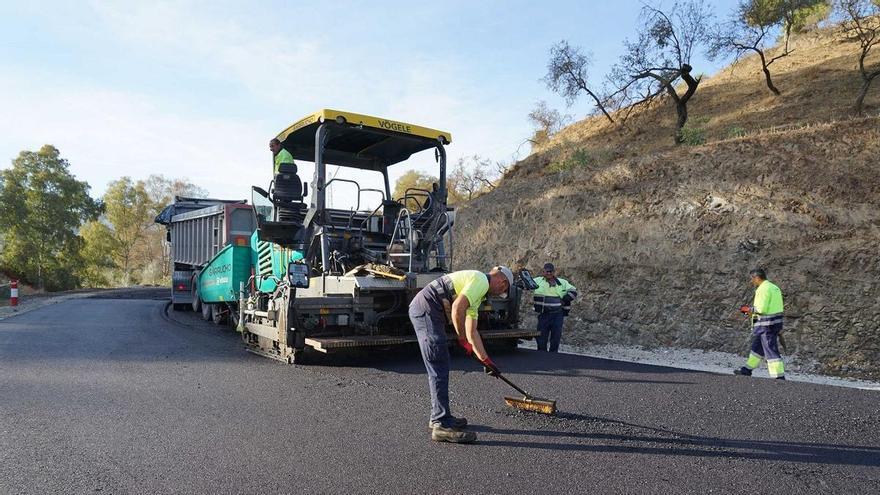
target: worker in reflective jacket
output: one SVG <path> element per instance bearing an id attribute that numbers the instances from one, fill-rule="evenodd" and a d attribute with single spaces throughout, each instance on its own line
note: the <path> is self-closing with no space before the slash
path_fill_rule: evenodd
<path id="1" fill-rule="evenodd" d="M 429 426 L 432 440 L 441 442 L 472 443 L 477 439 L 475 432 L 465 430 L 467 419 L 453 416 L 450 409 L 448 388 L 450 363 L 446 330 L 448 323 L 453 326 L 459 344 L 468 355 L 473 355 L 482 363 L 487 374 L 497 376 L 500 372 L 486 351 L 477 327 L 480 306 L 487 296 L 508 297 L 508 292 L 514 284 L 513 272 L 507 266 L 496 266 L 488 273 L 475 270 L 466 270 L 449 273 L 436 279 L 421 290 L 413 299 L 409 306 L 409 317 L 417 337 L 427 371 L 432 405 Z"/>
<path id="2" fill-rule="evenodd" d="M 750 271 L 751 281 L 756 289 L 752 306 L 744 305 L 739 310 L 744 314 L 751 317 L 753 332 L 750 355 L 747 360 L 746 365 L 734 371 L 736 375 L 751 376 L 754 369 L 760 365 L 762 359 L 766 359 L 769 375 L 773 378 L 784 380 L 784 366 L 778 347 L 778 338 L 783 329 L 783 297 L 780 288 L 766 279 L 766 272 L 760 268 Z"/>
<path id="3" fill-rule="evenodd" d="M 538 286 L 533 295 L 534 301 L 534 308 L 538 315 L 538 330 L 541 334 L 536 338 L 538 350 L 548 351 L 548 342 L 550 352 L 558 352 L 563 325 L 564 317 L 569 315 L 571 303 L 577 295 L 577 289 L 566 280 L 555 276 L 555 266 L 551 263 L 546 263 L 543 268 L 543 276 L 534 279 Z"/>
<path id="4" fill-rule="evenodd" d="M 281 164 L 284 163 L 295 164 L 294 160 L 290 152 L 283 148 L 280 141 L 276 138 L 273 138 L 269 144 L 269 148 L 274 157 L 274 163 L 273 172 L 276 176 L 279 173 Z"/>

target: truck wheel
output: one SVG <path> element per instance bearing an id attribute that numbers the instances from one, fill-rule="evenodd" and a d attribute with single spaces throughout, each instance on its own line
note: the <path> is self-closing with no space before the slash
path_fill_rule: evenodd
<path id="1" fill-rule="evenodd" d="M 222 325 L 226 320 L 226 316 L 223 311 L 224 307 L 219 304 L 210 304 L 211 321 L 216 325 Z"/>
<path id="2" fill-rule="evenodd" d="M 198 290 L 198 285 L 197 287 L 196 279 L 194 279 L 191 288 L 191 292 L 192 300 L 191 304 L 192 306 L 192 310 L 197 313 L 202 310 L 202 306 Z"/>
<path id="3" fill-rule="evenodd" d="M 212 316 L 212 310 L 213 304 L 201 302 L 201 315 L 203 320 L 207 321 L 211 320 Z"/>

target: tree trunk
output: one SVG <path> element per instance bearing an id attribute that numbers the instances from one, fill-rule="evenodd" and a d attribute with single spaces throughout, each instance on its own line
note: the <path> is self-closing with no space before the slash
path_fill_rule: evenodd
<path id="1" fill-rule="evenodd" d="M 764 53 L 760 50 L 757 50 L 762 64 L 762 70 L 764 74 L 767 87 L 777 96 L 779 96 L 780 92 L 775 86 L 772 81 L 771 74 L 768 67 Z"/>
<path id="2" fill-rule="evenodd" d="M 688 112 L 687 105 L 690 99 L 695 93 L 700 82 L 701 78 L 695 79 L 691 76 L 692 68 L 689 64 L 682 64 L 681 73 L 682 80 L 687 84 L 687 91 L 679 98 L 674 99 L 678 117 L 675 138 L 676 144 L 681 144 L 683 140 L 681 132 L 688 119 Z"/>
<path id="3" fill-rule="evenodd" d="M 872 82 L 873 78 L 865 79 L 861 88 L 859 92 L 854 106 L 854 110 L 857 115 L 862 115 L 863 111 L 864 104 L 864 100 L 866 96 Z"/>
<path id="4" fill-rule="evenodd" d="M 614 123 L 614 120 L 607 111 L 605 107 L 599 98 L 591 91 L 587 88 L 587 93 L 592 97 L 596 105 L 601 111 L 610 123 Z"/>
<path id="5" fill-rule="evenodd" d="M 769 69 L 765 66 L 763 70 L 765 77 L 767 87 L 777 96 L 779 96 L 780 92 L 775 86 L 772 81 L 771 76 Z"/>
<path id="6" fill-rule="evenodd" d="M 787 20 L 785 24 L 784 37 L 784 53 L 789 53 L 789 44 L 791 36 L 791 28 L 792 30 L 791 22 Z"/>
<path id="7" fill-rule="evenodd" d="M 675 144 L 682 144 L 683 142 L 682 130 L 687 121 L 688 117 L 688 113 L 686 101 L 680 100 L 676 103 L 677 117 L 677 122 L 675 134 Z"/>

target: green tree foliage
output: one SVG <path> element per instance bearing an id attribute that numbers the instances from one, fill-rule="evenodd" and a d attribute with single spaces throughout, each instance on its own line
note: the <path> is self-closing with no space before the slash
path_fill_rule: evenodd
<path id="1" fill-rule="evenodd" d="M 786 31 L 789 33 L 801 33 L 817 27 L 819 23 L 827 19 L 833 10 L 831 1 L 827 0 L 800 0 L 800 1 L 787 2 L 794 7 L 790 15 L 790 21 L 786 19 Z"/>
<path id="2" fill-rule="evenodd" d="M 120 269 L 122 277 L 121 284 L 127 285 L 135 281 L 132 273 L 141 267 L 142 260 L 137 258 L 138 250 L 143 244 L 146 232 L 153 217 L 153 208 L 144 181 L 133 181 L 127 176 L 110 183 L 103 198 L 106 211 L 105 216 L 112 229 L 113 246 L 112 257 L 116 265 Z"/>
<path id="3" fill-rule="evenodd" d="M 170 275 L 169 269 L 170 265 L 169 253 L 165 244 L 165 227 L 155 223 L 151 220 L 148 224 L 144 235 L 145 241 L 140 252 L 144 259 L 141 270 L 140 283 L 161 285 L 166 283 Z M 152 174 L 145 181 L 145 186 L 151 205 L 151 218 L 155 218 L 164 208 L 173 202 L 175 197 L 207 198 L 208 194 L 207 190 L 194 184 L 185 178 L 168 178 L 163 175 Z"/>
<path id="4" fill-rule="evenodd" d="M 110 183 L 103 198 L 106 212 L 100 221 L 91 222 L 83 226 L 81 234 L 85 241 L 83 256 L 88 262 L 82 272 L 83 283 L 93 287 L 108 286 L 122 286 L 134 284 L 165 284 L 169 275 L 169 261 L 165 243 L 165 227 L 154 223 L 154 217 L 173 201 L 175 196 L 206 197 L 208 192 L 185 179 L 151 175 L 145 180 L 134 180 L 129 177 L 123 177 Z"/>
<path id="5" fill-rule="evenodd" d="M 81 256 L 84 261 L 80 274 L 81 284 L 87 287 L 105 287 L 113 285 L 116 266 L 112 255 L 116 250 L 116 240 L 111 230 L 105 223 L 96 220 L 85 223 L 80 230 L 80 234 L 84 241 Z"/>
<path id="6" fill-rule="evenodd" d="M 790 39 L 792 34 L 802 32 L 816 25 L 830 15 L 832 8 L 830 0 L 758 0 L 756 13 L 774 18 L 777 24 L 781 26 L 783 35 L 783 49 L 786 54 L 790 51 Z"/>
<path id="7" fill-rule="evenodd" d="M 80 252 L 83 242 L 77 232 L 83 222 L 96 218 L 102 206 L 88 195 L 90 187 L 86 182 L 77 180 L 70 172 L 68 160 L 61 158 L 59 149 L 47 144 L 38 151 L 23 151 L 12 162 L 12 168 L 0 171 L 0 235 L 3 239 L 3 248 L 0 261 L 4 271 L 14 274 L 26 282 L 50 290 L 63 290 L 77 286 L 79 272 L 83 263 Z"/>
<path id="8" fill-rule="evenodd" d="M 152 174 L 144 181 L 144 185 L 152 205 L 152 215 L 157 215 L 167 206 L 173 202 L 176 196 L 196 198 L 206 198 L 208 194 L 207 190 L 190 182 L 185 178 L 168 178 L 160 174 Z"/>
<path id="9" fill-rule="evenodd" d="M 503 175 L 507 168 L 503 163 L 494 163 L 477 155 L 473 156 L 460 158 L 450 170 L 447 176 L 447 204 L 451 206 L 459 205 L 494 189 L 498 179 Z M 406 190 L 413 188 L 431 192 L 433 183 L 439 182 L 435 176 L 413 170 L 409 170 L 396 181 L 393 195 L 396 200 L 403 198 Z M 418 208 L 413 200 L 407 200 L 407 207 L 411 209 Z M 416 197 L 421 204 L 425 202 L 424 193 Z M 416 196 L 417 192 L 410 194 Z"/>
<path id="10" fill-rule="evenodd" d="M 432 191 L 432 184 L 438 182 L 438 178 L 429 174 L 413 170 L 409 170 L 396 180 L 393 195 L 393 199 L 398 200 L 402 199 L 406 194 L 407 190 L 416 189 L 421 191 L 410 191 L 411 199 L 406 199 L 406 207 L 410 209 L 418 209 L 419 205 L 424 206 L 426 198 L 423 191 Z M 419 203 L 417 206 L 416 201 Z"/>
<path id="11" fill-rule="evenodd" d="M 393 198 L 396 200 L 404 197 L 408 189 L 419 189 L 428 191 L 432 191 L 432 184 L 438 181 L 437 177 L 421 172 L 414 170 L 409 170 L 397 179 L 393 193 Z"/>

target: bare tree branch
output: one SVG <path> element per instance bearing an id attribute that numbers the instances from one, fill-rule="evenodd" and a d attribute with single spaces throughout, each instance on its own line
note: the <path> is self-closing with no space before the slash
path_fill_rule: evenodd
<path id="1" fill-rule="evenodd" d="M 588 82 L 588 71 L 591 64 L 591 55 L 583 54 L 578 47 L 572 47 L 565 39 L 550 48 L 550 59 L 547 66 L 547 73 L 543 78 L 548 88 L 564 97 L 570 105 L 574 103 L 581 92 L 585 93 L 590 96 L 596 106 L 611 123 L 615 121 L 608 112 L 604 101 L 590 86 Z"/>

